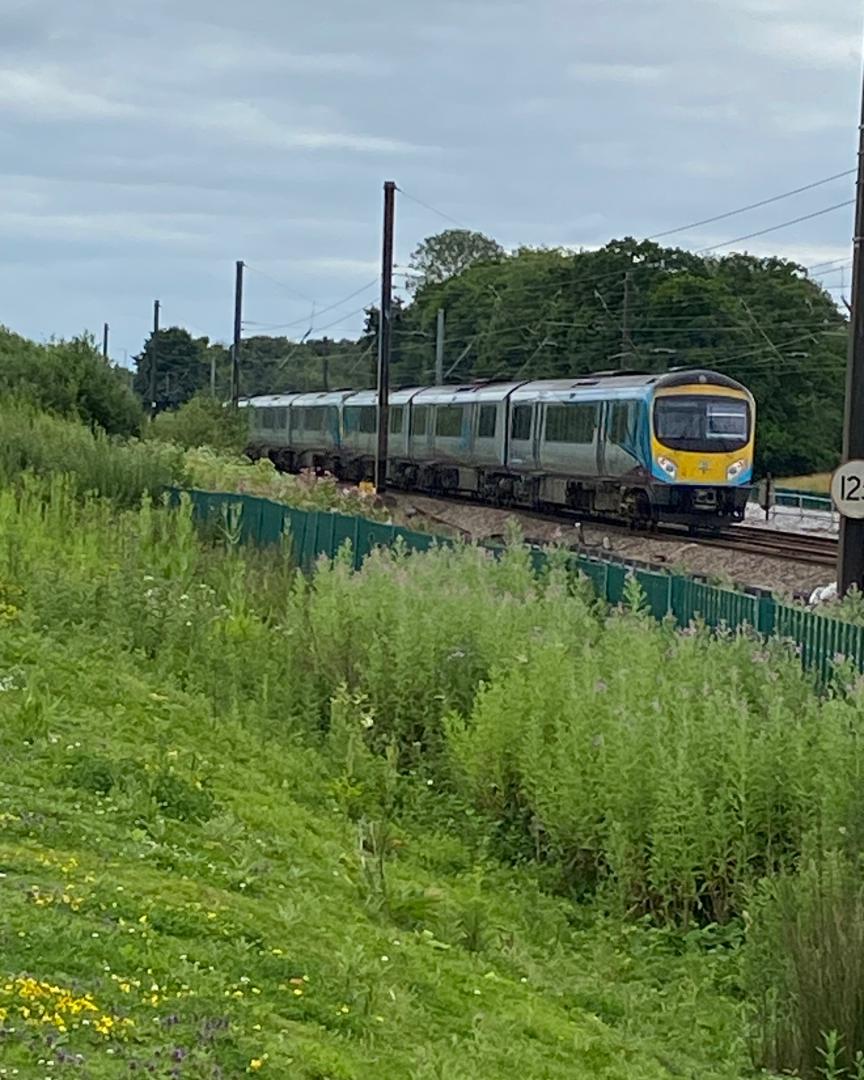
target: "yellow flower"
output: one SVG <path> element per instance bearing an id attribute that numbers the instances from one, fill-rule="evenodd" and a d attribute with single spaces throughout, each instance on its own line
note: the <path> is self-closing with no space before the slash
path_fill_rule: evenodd
<path id="1" fill-rule="evenodd" d="M 269 1055 L 265 1054 L 260 1058 L 255 1058 L 251 1059 L 248 1067 L 250 1071 L 259 1071 L 264 1065 Z"/>

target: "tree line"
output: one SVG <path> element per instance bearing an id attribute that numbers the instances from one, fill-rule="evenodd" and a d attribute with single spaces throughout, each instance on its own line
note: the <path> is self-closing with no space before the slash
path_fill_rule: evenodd
<path id="1" fill-rule="evenodd" d="M 394 386 L 434 383 L 438 310 L 444 310 L 444 380 L 561 378 L 608 370 L 660 371 L 671 367 L 702 366 L 724 372 L 746 384 L 758 399 L 758 466 L 779 476 L 831 469 L 839 458 L 848 320 L 804 268 L 788 260 L 737 254 L 717 258 L 628 238 L 591 251 L 525 248 L 508 253 L 484 235 L 451 229 L 426 240 L 412 254 L 411 286 L 407 298 L 394 303 L 391 372 Z M 8 334 L 0 341 L 0 393 L 14 388 L 56 411 L 74 412 L 114 433 L 138 431 L 149 392 L 153 337 L 148 336 L 130 374 L 105 364 L 90 338 L 39 346 Z M 241 389 L 246 394 L 375 386 L 379 312 L 370 306 L 362 333 L 355 339 L 308 338 L 301 340 L 264 335 L 245 338 L 242 346 Z M 229 347 L 171 326 L 158 332 L 156 408 L 165 412 L 209 391 L 213 379 L 218 400 L 228 397 L 231 360 Z"/>

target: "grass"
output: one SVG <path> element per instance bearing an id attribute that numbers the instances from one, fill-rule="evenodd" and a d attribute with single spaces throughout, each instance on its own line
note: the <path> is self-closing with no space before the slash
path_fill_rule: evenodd
<path id="1" fill-rule="evenodd" d="M 42 1077 L 69 1066 L 96 1080 L 139 1072 L 195 1078 L 264 1073 L 333 1080 L 445 1077 L 753 1077 L 759 1065 L 815 1078 L 851 1069 L 863 1035 L 850 1021 L 864 976 L 841 958 L 846 944 L 864 940 L 864 903 L 847 886 L 864 846 L 861 686 L 842 672 L 821 698 L 783 644 L 653 623 L 632 585 L 620 610 L 608 611 L 556 561 L 537 579 L 528 552 L 513 547 L 499 561 L 476 549 L 374 554 L 356 575 L 348 558 L 320 562 L 313 580 L 294 574 L 289 551 L 240 550 L 230 529 L 214 544 L 202 544 L 188 512 L 82 497 L 75 482 L 55 476 L 0 489 L 0 884 L 3 899 L 0 1074 Z"/>
<path id="2" fill-rule="evenodd" d="M 831 473 L 817 473 L 808 475 L 780 479 L 775 482 L 777 487 L 810 492 L 822 495 L 828 495 L 830 491 Z"/>
<path id="3" fill-rule="evenodd" d="M 334 478 L 305 473 L 295 476 L 278 473 L 267 459 L 254 463 L 242 456 L 207 448 L 184 449 L 181 445 L 151 437 L 144 441 L 111 437 L 77 421 L 40 412 L 31 405 L 8 401 L 0 402 L 0 428 L 4 433 L 0 448 L 0 482 L 17 485 L 24 476 L 37 476 L 44 479 L 63 474 L 81 497 L 92 493 L 109 499 L 119 506 L 135 506 L 144 498 L 152 499 L 172 487 L 197 487 L 207 490 L 254 494 L 303 509 L 341 511 L 384 521 L 388 515 L 364 489 L 341 487 Z M 171 434 L 171 425 L 166 421 L 162 435 Z"/>
<path id="4" fill-rule="evenodd" d="M 501 859 L 500 836 L 437 767 L 418 756 L 411 737 L 427 738 L 448 709 L 471 706 L 481 674 L 522 637 L 552 634 L 568 601 L 578 622 L 593 617 L 582 600 L 535 594 L 520 560 L 496 568 L 469 555 L 452 557 L 457 585 L 422 612 L 415 602 L 443 567 L 431 561 L 374 561 L 367 576 L 322 567 L 316 590 L 295 579 L 284 559 L 201 547 L 185 513 L 116 509 L 104 502 L 79 500 L 71 486 L 56 480 L 0 492 L 0 736 L 4 782 L 0 791 L 0 884 L 3 906 L 0 999 L 0 1076 L 80 1075 L 100 1080 L 139 1073 L 194 1078 L 255 1074 L 308 1079 L 568 1077 L 650 1080 L 679 1075 L 721 1080 L 750 1074 L 733 930 L 679 932 L 620 920 L 596 904 L 574 905 L 535 859 Z M 401 635 L 409 608 L 422 615 L 413 643 Z M 476 624 L 476 614 L 497 595 L 502 606 L 495 619 Z"/>

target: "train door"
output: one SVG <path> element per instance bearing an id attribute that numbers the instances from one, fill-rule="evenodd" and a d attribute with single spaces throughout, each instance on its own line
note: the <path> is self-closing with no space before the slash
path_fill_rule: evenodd
<path id="1" fill-rule="evenodd" d="M 604 410 L 603 433 L 599 461 L 600 474 L 611 477 L 619 477 L 631 471 L 638 463 L 636 452 L 636 424 L 639 402 L 635 400 L 606 401 Z"/>
<path id="2" fill-rule="evenodd" d="M 518 471 L 530 471 L 536 467 L 537 455 L 537 434 L 536 411 L 533 403 L 511 402 L 509 413 L 509 443 L 507 455 L 507 465 Z"/>

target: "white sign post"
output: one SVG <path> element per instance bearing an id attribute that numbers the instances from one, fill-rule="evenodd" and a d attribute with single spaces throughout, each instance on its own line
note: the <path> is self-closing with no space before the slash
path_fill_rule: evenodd
<path id="1" fill-rule="evenodd" d="M 864 519 L 864 460 L 853 460 L 844 464 L 833 473 L 831 484 L 831 497 L 835 507 L 842 516 L 853 519 Z"/>

